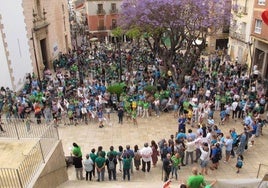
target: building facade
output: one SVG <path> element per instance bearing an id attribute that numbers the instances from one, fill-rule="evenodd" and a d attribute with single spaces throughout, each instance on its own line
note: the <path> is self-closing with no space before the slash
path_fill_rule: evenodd
<path id="1" fill-rule="evenodd" d="M 45 68 L 52 68 L 52 61 L 57 58 L 60 52 L 66 53 L 71 46 L 69 19 L 67 1 L 63 0 L 17 0 L 20 1 L 16 3 L 8 1 L 1 5 L 0 10 L 0 44 L 1 66 L 3 69 L 4 74 L 0 74 L 0 86 L 8 87 L 14 90 L 19 90 L 23 87 L 26 75 L 28 73 L 34 72 L 40 79 Z"/>
<path id="2" fill-rule="evenodd" d="M 253 53 L 252 58 L 252 64 L 250 68 L 251 73 L 257 70 L 261 76 L 265 79 L 268 79 L 268 25 L 265 24 L 262 20 L 261 16 L 262 12 L 266 9 L 268 9 L 268 0 L 255 0 L 254 3 L 253 14 L 252 23 L 252 27 L 251 32 Z"/>
<path id="3" fill-rule="evenodd" d="M 97 37 L 101 42 L 106 42 L 110 41 L 112 36 L 111 31 L 112 30 L 116 28 L 118 24 L 118 17 L 121 7 L 121 0 L 87 0 L 86 3 L 86 12 L 88 24 L 89 32 L 89 38 Z"/>
<path id="4" fill-rule="evenodd" d="M 233 0 L 232 5 L 231 13 L 232 15 L 231 20 L 229 37 L 228 54 L 230 54 L 230 57 L 233 62 L 236 61 L 240 64 L 245 64 L 250 65 L 251 63 L 251 57 L 252 53 L 251 44 L 252 42 L 250 37 L 251 33 L 251 26 L 252 28 L 251 22 L 253 14 L 253 7 L 254 1 L 242 0 Z"/>

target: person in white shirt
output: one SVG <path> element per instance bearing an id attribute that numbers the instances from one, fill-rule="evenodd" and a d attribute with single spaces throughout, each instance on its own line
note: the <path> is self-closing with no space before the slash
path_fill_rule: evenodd
<path id="1" fill-rule="evenodd" d="M 210 158 L 210 145 L 207 143 L 203 143 L 202 147 L 201 145 L 200 148 L 201 154 L 200 158 L 201 162 L 200 164 L 201 168 L 201 173 L 202 175 L 206 174 L 207 176 L 208 172 L 207 173 L 208 169 L 208 165 Z"/>
<path id="2" fill-rule="evenodd" d="M 142 171 L 145 172 L 146 166 L 147 164 L 147 172 L 149 172 L 151 167 L 152 155 L 153 152 L 151 147 L 149 147 L 148 143 L 145 143 L 143 148 L 140 151 L 140 152 L 142 159 Z"/>
<path id="3" fill-rule="evenodd" d="M 236 100 L 231 104 L 232 114 L 232 119 L 237 118 L 237 113 L 239 110 L 239 105 L 238 107 L 239 104 L 237 100 Z"/>
<path id="4" fill-rule="evenodd" d="M 193 154 L 196 148 L 195 145 L 196 142 L 194 141 L 193 140 L 190 136 L 187 140 L 186 145 L 185 143 L 186 147 L 186 165 L 188 165 L 189 156 L 191 159 L 191 163 L 192 165 L 194 161 L 193 158 Z"/>
<path id="5" fill-rule="evenodd" d="M 90 182 L 92 179 L 93 168 L 93 164 L 94 164 L 92 160 L 87 153 L 86 158 L 87 159 L 83 162 L 85 171 L 86 171 L 86 181 L 88 181 L 88 175 L 89 177 Z"/>

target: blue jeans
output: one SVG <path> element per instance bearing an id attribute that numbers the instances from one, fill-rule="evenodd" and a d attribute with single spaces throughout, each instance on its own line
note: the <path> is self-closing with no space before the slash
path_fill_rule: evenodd
<path id="1" fill-rule="evenodd" d="M 178 167 L 176 166 L 172 166 L 171 170 L 172 172 L 172 178 L 175 173 L 175 177 L 177 181 L 178 178 L 178 175 L 177 170 L 178 172 Z"/>
<path id="2" fill-rule="evenodd" d="M 130 169 L 123 169 L 123 180 L 125 180 L 126 175 L 129 181 L 130 179 Z"/>
<path id="3" fill-rule="evenodd" d="M 104 178 L 105 168 L 104 168 L 100 171 L 97 170 L 98 180 L 99 181 L 104 181 Z"/>

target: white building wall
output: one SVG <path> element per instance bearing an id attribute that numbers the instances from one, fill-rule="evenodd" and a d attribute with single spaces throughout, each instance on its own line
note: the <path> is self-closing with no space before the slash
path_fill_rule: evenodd
<path id="1" fill-rule="evenodd" d="M 30 54 L 27 35 L 25 22 L 24 21 L 23 9 L 22 4 L 22 0 L 9 0 L 1 4 L 0 9 L 0 13 L 2 17 L 1 23 L 3 24 L 3 32 L 5 37 L 2 41 L 6 42 L 7 46 L 5 47 L 8 52 L 8 58 L 4 53 L 6 52 L 3 50 L 3 46 L 2 42 L 0 51 L 1 55 L 1 59 L 0 63 L 1 69 L 1 76 L 0 85 L 5 87 L 9 87 L 14 90 L 18 90 L 22 88 L 24 83 L 25 74 L 33 72 L 33 68 L 31 64 Z M 9 74 L 7 58 L 11 62 L 10 66 L 11 70 Z M 12 85 L 12 80 L 13 82 L 13 88 Z M 7 75 L 12 74 L 9 76 Z"/>
<path id="2" fill-rule="evenodd" d="M 230 29 L 229 46 L 229 53 L 233 62 L 234 61 L 238 58 L 238 62 L 243 64 L 248 63 L 246 64 L 250 63 L 250 52 L 249 54 L 250 46 L 247 44 L 251 41 L 250 37 L 253 14 L 253 7 L 254 1 L 247 1 L 246 9 L 244 9 L 245 7 L 245 0 L 233 0 L 232 4 L 233 6 L 237 4 L 237 10 L 236 12 L 234 8 L 232 8 L 232 20 Z M 239 40 L 235 37 L 232 36 L 232 33 L 235 33 L 236 36 L 245 36 Z M 247 23 L 245 28 L 242 27 L 243 23 Z M 236 22 L 236 24 L 233 23 L 234 19 Z"/>
<path id="3" fill-rule="evenodd" d="M 7 59 L 5 50 L 4 45 L 4 43 L 1 32 L 0 34 L 0 68 L 1 66 L 0 71 L 0 87 L 3 87 L 1 86 L 12 88 L 11 78 L 9 72 Z"/>

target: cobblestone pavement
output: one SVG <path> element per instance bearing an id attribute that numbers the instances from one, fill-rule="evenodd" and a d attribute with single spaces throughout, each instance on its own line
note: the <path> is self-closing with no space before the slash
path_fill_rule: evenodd
<path id="1" fill-rule="evenodd" d="M 59 125 L 59 134 L 63 144 L 64 151 L 66 156 L 70 154 L 70 149 L 74 141 L 79 145 L 80 145 L 84 156 L 94 147 L 95 148 L 102 145 L 105 151 L 108 151 L 110 146 L 112 145 L 117 149 L 120 144 L 124 147 L 128 144 L 132 147 L 137 143 L 140 149 L 146 141 L 150 143 L 154 139 L 157 143 L 160 139 L 164 138 L 168 139 L 171 134 L 175 134 L 177 130 L 177 118 L 174 118 L 173 113 L 163 113 L 160 117 L 138 118 L 138 126 L 134 126 L 132 122 L 124 120 L 124 124 L 119 126 L 117 116 L 114 112 L 111 116 L 111 120 L 110 123 L 106 123 L 104 128 L 98 128 L 98 122 L 91 122 L 87 125 L 69 126 Z M 236 159 L 231 159 L 228 164 L 223 162 L 225 155 L 223 150 L 223 158 L 220 162 L 220 166 L 218 170 L 211 171 L 204 177 L 208 182 L 217 179 L 249 179 L 256 178 L 260 163 L 268 165 L 268 160 L 267 156 L 268 152 L 267 138 L 268 132 L 268 128 L 264 127 L 263 131 L 264 135 L 255 139 L 255 144 L 246 151 L 244 155 L 244 165 L 239 174 L 236 173 L 235 162 L 236 164 Z M 145 173 L 141 171 L 135 171 L 131 176 L 130 182 L 124 182 L 122 179 L 122 174 L 117 172 L 118 181 L 109 182 L 106 173 L 104 182 L 97 182 L 95 178 L 93 182 L 87 182 L 84 180 L 76 180 L 75 170 L 72 166 L 68 168 L 69 181 L 61 185 L 60 188 L 77 187 L 126 187 L 130 188 L 149 187 L 159 187 L 163 184 L 162 180 L 161 161 L 159 160 L 156 167 L 151 169 L 150 173 Z M 179 180 L 172 179 L 172 187 L 177 187 L 178 183 L 186 180 L 191 173 L 191 168 L 194 166 L 200 166 L 196 163 L 181 167 L 179 171 Z M 231 128 L 235 127 L 238 133 L 241 133 L 243 128 L 242 124 L 242 120 L 229 120 L 225 125 L 221 125 L 220 128 L 223 133 L 227 134 Z M 259 177 L 262 178 L 265 173 L 268 172 L 268 166 L 262 165 L 259 172 Z M 218 121 L 218 115 L 216 112 L 216 124 Z"/>

